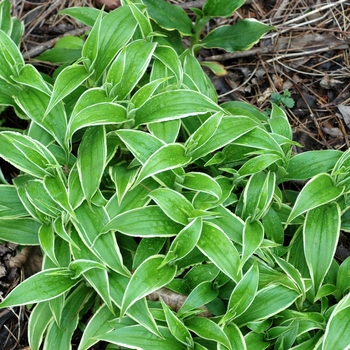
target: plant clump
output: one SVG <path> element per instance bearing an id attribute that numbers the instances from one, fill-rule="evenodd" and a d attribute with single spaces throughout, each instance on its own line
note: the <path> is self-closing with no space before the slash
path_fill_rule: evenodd
<path id="1" fill-rule="evenodd" d="M 92 27 L 87 39 L 64 38 L 55 51 L 71 40 L 77 44 L 51 77 L 41 74 L 32 64 L 26 64 L 18 48 L 22 26 L 9 13 L 8 0 L 0 2 L 0 105 L 13 107 L 18 116 L 29 121 L 29 128 L 23 133 L 6 130 L 0 132 L 0 156 L 21 171 L 11 182 L 0 184 L 0 239 L 23 245 L 39 245 L 44 255 L 42 271 L 22 282 L 0 303 L 0 307 L 34 304 L 29 321 L 28 338 L 31 349 L 72 349 L 72 335 L 78 327 L 84 328 L 78 350 L 88 349 L 100 340 L 109 343 L 108 348 L 151 349 L 344 349 L 349 347 L 349 257 L 340 265 L 333 259 L 340 231 L 350 231 L 347 195 L 350 189 L 349 166 L 350 153 L 330 150 L 292 154 L 292 131 L 284 110 L 274 103 L 268 117 L 247 103 L 234 101 L 218 104 L 215 89 L 196 58 L 198 49 L 219 47 L 229 51 L 245 50 L 254 45 L 271 27 L 253 20 L 241 20 L 234 25 L 218 27 L 201 40 L 202 27 L 213 17 L 228 17 L 245 1 L 207 0 L 202 11 L 196 10 L 196 20 L 193 24 L 184 12 L 163 0 L 123 1 L 121 7 L 109 13 L 89 8 L 72 8 L 61 11 Z M 301 190 L 288 189 L 291 181 L 306 181 Z M 182 46 L 182 36 L 189 36 L 192 44 L 187 49 Z M 86 314 L 92 315 L 85 326 L 79 323 Z"/>

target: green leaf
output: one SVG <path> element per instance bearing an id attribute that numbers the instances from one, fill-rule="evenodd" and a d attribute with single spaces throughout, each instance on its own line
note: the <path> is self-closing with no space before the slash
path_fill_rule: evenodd
<path id="1" fill-rule="evenodd" d="M 136 269 L 127 286 L 123 298 L 121 310 L 121 315 L 123 315 L 127 309 L 137 301 L 167 284 L 174 278 L 177 270 L 176 266 L 170 266 L 168 265 L 160 267 L 165 256 L 155 255 L 146 260 Z"/>
<path id="2" fill-rule="evenodd" d="M 57 104 L 46 116 L 45 114 L 50 98 L 47 94 L 40 91 L 33 87 L 27 86 L 20 91 L 15 97 L 15 102 L 19 105 L 26 115 L 52 136 L 63 149 L 67 148 L 65 140 L 65 135 L 67 127 L 67 118 L 63 103 Z"/>
<path id="3" fill-rule="evenodd" d="M 254 299 L 256 295 L 258 287 L 259 277 L 259 272 L 258 265 L 255 260 L 254 263 L 245 274 L 241 280 L 237 284 L 231 293 L 226 312 L 224 316 L 220 320 L 219 324 L 230 324 L 231 320 L 239 316 L 250 306 Z"/>
<path id="4" fill-rule="evenodd" d="M 109 321 L 115 317 L 115 316 L 107 307 L 104 303 L 94 314 L 87 324 L 80 341 L 79 345 L 78 350 L 87 350 L 91 348 L 94 344 L 98 342 L 98 336 L 107 333 L 113 329 L 109 322 Z"/>
<path id="5" fill-rule="evenodd" d="M 50 259 L 54 264 L 59 267 L 60 265 L 56 258 L 55 251 L 55 236 L 52 225 L 50 224 L 43 224 L 40 228 L 38 234 L 40 245 L 40 246 L 43 251 Z"/>
<path id="6" fill-rule="evenodd" d="M 33 66 L 29 64 L 27 64 L 21 69 L 20 73 L 17 77 L 13 77 L 13 80 L 21 84 L 32 87 L 38 90 L 39 90 L 45 94 L 50 95 L 51 93 L 51 89 L 48 85 L 44 80 L 42 76 L 37 69 Z"/>
<path id="7" fill-rule="evenodd" d="M 2 30 L 0 30 L 0 77 L 9 82 L 12 83 L 11 78 L 12 75 L 17 76 L 19 71 L 24 65 L 24 60 L 22 55 L 17 46 L 11 38 Z"/>
<path id="8" fill-rule="evenodd" d="M 135 184 L 138 184 L 145 179 L 151 176 L 173 169 L 186 166 L 190 162 L 191 158 L 185 154 L 185 149 L 183 145 L 176 143 L 164 145 L 160 148 L 145 162 L 139 173 Z"/>
<path id="9" fill-rule="evenodd" d="M 220 123 L 214 131 L 210 138 L 204 140 L 211 142 L 206 142 L 202 145 L 200 145 L 191 153 L 192 159 L 197 159 L 202 157 L 220 148 L 221 148 L 239 138 L 253 129 L 259 124 L 250 118 L 246 117 L 234 116 L 225 116 L 221 119 Z"/>
<path id="10" fill-rule="evenodd" d="M 53 317 L 48 300 L 47 302 L 41 302 L 36 305 L 32 311 L 28 323 L 28 339 L 31 350 L 39 350 L 44 334 L 47 328 L 51 324 Z"/>
<path id="11" fill-rule="evenodd" d="M 88 301 L 91 294 L 91 289 L 84 283 L 82 283 L 78 286 L 73 291 L 66 300 L 65 305 L 62 311 L 60 326 L 57 325 L 57 323 L 53 322 L 47 331 L 45 338 L 45 343 L 43 349 L 48 350 L 54 344 L 59 349 L 68 349 L 71 347 L 72 339 L 73 334 L 77 327 L 80 316 L 80 312 Z"/>
<path id="12" fill-rule="evenodd" d="M 55 82 L 49 103 L 46 110 L 45 115 L 47 115 L 58 102 L 62 100 L 84 82 L 92 73 L 87 72 L 86 67 L 79 65 L 71 65 L 63 69 L 56 78 Z"/>
<path id="13" fill-rule="evenodd" d="M 170 120 L 162 122 L 158 122 L 149 124 L 148 127 L 149 130 L 153 135 L 166 143 L 173 143 L 177 140 L 181 125 L 181 120 L 177 119 L 175 120 Z"/>
<path id="14" fill-rule="evenodd" d="M 200 237 L 201 232 L 202 228 L 202 220 L 199 216 L 191 222 L 178 233 L 172 243 L 164 260 L 163 264 L 167 263 L 181 259 L 187 255 L 195 248 Z"/>
<path id="15" fill-rule="evenodd" d="M 20 283 L 16 288 L 12 290 L 0 304 L 0 308 L 30 304 L 31 304 L 52 299 L 62 294 L 71 289 L 74 285 L 78 283 L 79 281 L 71 279 L 70 272 L 65 268 L 54 268 L 50 269 L 47 269 L 34 275 Z"/>
<path id="16" fill-rule="evenodd" d="M 112 61 L 119 51 L 130 39 L 132 37 L 137 26 L 137 22 L 129 6 L 122 6 L 104 16 L 101 23 L 100 33 L 102 33 L 99 38 L 98 52 L 92 68 L 95 70 L 95 77 L 96 81 L 99 79 L 105 70 Z"/>
<path id="17" fill-rule="evenodd" d="M 92 7 L 70 7 L 60 11 L 59 13 L 61 14 L 65 14 L 76 19 L 80 22 L 88 26 L 93 26 L 98 16 L 102 11 Z M 107 15 L 103 12 L 103 16 Z"/>
<path id="18" fill-rule="evenodd" d="M 72 221 L 78 232 L 80 238 L 94 255 L 98 257 L 101 261 L 109 267 L 122 275 L 128 276 L 130 274 L 123 264 L 121 253 L 114 233 L 110 232 L 102 235 L 100 233 L 104 225 L 106 225 L 109 218 L 107 212 L 103 207 L 99 207 L 92 204 L 89 206 L 85 200 L 75 211 L 77 220 L 72 220 Z M 77 245 L 80 246 L 79 241 L 76 241 Z"/>
<path id="19" fill-rule="evenodd" d="M 126 108 L 118 104 L 110 102 L 102 102 L 100 103 L 93 104 L 81 110 L 75 114 L 75 109 L 72 113 L 72 115 L 67 127 L 66 139 L 69 140 L 76 131 L 85 127 L 100 125 L 117 125 L 123 123 L 127 121 Z"/>
<path id="20" fill-rule="evenodd" d="M 184 321 L 187 328 L 195 333 L 202 338 L 215 341 L 223 345 L 232 350 L 231 344 L 227 336 L 222 329 L 216 323 L 211 320 L 207 318 L 199 317 L 194 317 Z"/>
<path id="21" fill-rule="evenodd" d="M 134 270 L 144 261 L 154 255 L 159 253 L 163 247 L 166 241 L 166 238 L 162 237 L 154 237 L 148 238 L 146 237 L 141 239 L 141 240 L 137 246 L 134 257 L 132 267 L 133 271 Z"/>
<path id="22" fill-rule="evenodd" d="M 269 120 L 270 127 L 272 132 L 283 136 L 291 140 L 292 140 L 292 129 L 287 116 L 283 109 L 279 107 L 275 104 L 272 104 L 272 109 L 271 116 Z"/>
<path id="23" fill-rule="evenodd" d="M 180 193 L 168 188 L 160 188 L 152 191 L 149 196 L 153 199 L 169 218 L 178 223 L 183 225 L 187 225 L 190 221 L 188 219 L 194 209 L 191 203 Z"/>
<path id="24" fill-rule="evenodd" d="M 103 227 L 102 232 L 107 232 L 110 230 L 115 230 L 127 235 L 142 237 L 167 237 L 176 235 L 182 228 L 182 225 L 180 225 L 171 220 L 158 206 L 147 206 L 123 212 L 112 219 L 108 224 Z"/>
<path id="25" fill-rule="evenodd" d="M 241 331 L 237 325 L 233 323 L 229 323 L 231 324 L 226 324 L 223 328 L 224 333 L 225 333 L 230 341 L 232 349 L 236 349 L 247 350 L 247 348 L 245 340 Z M 225 349 L 223 347 L 220 343 L 218 349 L 223 350 Z"/>
<path id="26" fill-rule="evenodd" d="M 133 305 L 131 305 L 125 314 L 130 317 L 149 331 L 158 337 L 162 335 L 161 334 L 155 321 L 149 309 L 145 298 L 136 301 Z M 111 297 L 113 301 L 117 306 L 120 310 L 125 290 L 129 282 L 130 278 L 117 274 L 113 273 L 109 275 Z"/>
<path id="27" fill-rule="evenodd" d="M 163 28 L 171 30 L 177 29 L 182 35 L 193 36 L 193 31 L 192 33 L 193 27 L 192 22 L 183 9 L 182 9 L 177 6 L 170 4 L 163 0 L 144 0 L 144 3 L 147 5 L 148 9 L 149 16 L 153 19 Z"/>
<path id="28" fill-rule="evenodd" d="M 153 350 L 157 349 L 178 350 L 185 350 L 188 348 L 182 344 L 174 338 L 168 328 L 163 327 L 159 327 L 162 337 L 153 334 L 148 331 L 143 327 L 138 325 L 133 325 L 125 327 L 118 328 L 110 332 L 103 335 L 99 336 L 99 340 L 105 341 L 114 344 L 132 349 Z"/>
<path id="29" fill-rule="evenodd" d="M 11 185 L 0 185 L 0 218 L 2 219 L 15 218 L 19 218 L 28 215 L 28 212 L 23 205 L 18 195 L 17 191 L 15 187 Z"/>
<path id="30" fill-rule="evenodd" d="M 331 202 L 338 198 L 343 192 L 343 189 L 335 186 L 331 177 L 327 174 L 321 173 L 312 178 L 303 188 L 299 194 L 297 198 L 293 208 L 288 218 L 287 223 L 292 222 L 295 218 L 304 213 L 310 210 Z"/>
<path id="31" fill-rule="evenodd" d="M 243 206 L 241 216 L 246 220 L 249 216 L 251 220 L 257 220 L 262 217 L 269 208 L 275 191 L 276 174 L 271 172 L 267 173 L 261 172 L 253 174 L 249 179 L 248 182 L 240 199 L 243 203 Z M 236 214 L 240 215 L 240 207 L 237 207 Z"/>
<path id="32" fill-rule="evenodd" d="M 0 144 L 1 142 L 0 156 L 2 157 L 17 168 L 27 173 L 36 177 L 42 178 L 46 175 L 50 175 L 48 168 L 51 166 L 59 166 L 54 156 L 40 143 L 27 136 L 18 133 L 7 131 L 5 131 L 0 134 Z"/>
<path id="33" fill-rule="evenodd" d="M 132 3 L 134 2 L 129 1 L 127 2 L 134 16 L 138 23 L 140 29 L 144 38 L 147 38 L 151 34 L 153 30 L 150 21 L 148 14 L 145 10 L 146 10 L 146 6 L 145 5 L 137 4 Z"/>
<path id="34" fill-rule="evenodd" d="M 297 154 L 291 157 L 286 168 L 287 175 L 282 181 L 297 180 L 306 180 L 321 173 L 325 173 L 332 169 L 335 165 L 342 154 L 342 152 L 335 150 L 323 150 L 319 151 L 310 151 Z"/>
<path id="35" fill-rule="evenodd" d="M 229 52 L 242 51 L 248 50 L 250 48 L 259 41 L 260 37 L 266 33 L 274 27 L 272 27 L 264 24 L 254 19 L 244 19 L 239 21 L 233 25 L 224 25 L 220 26 L 209 33 L 201 42 L 206 48 L 221 48 Z"/>
<path id="36" fill-rule="evenodd" d="M 303 231 L 304 247 L 304 251 L 307 265 L 309 269 L 315 294 L 317 293 L 331 265 L 338 242 L 340 229 L 341 218 L 341 214 L 339 206 L 336 202 L 328 203 L 313 209 L 307 213 Z"/>
<path id="37" fill-rule="evenodd" d="M 0 240 L 7 241 L 19 244 L 26 245 L 39 245 L 39 241 L 38 234 L 40 227 L 40 223 L 29 218 L 14 218 L 6 219 L 0 218 L 0 225 L 1 228 L 0 233 Z"/>
<path id="38" fill-rule="evenodd" d="M 246 220 L 243 231 L 242 254 L 240 266 L 243 267 L 245 263 L 256 251 L 261 245 L 263 241 L 264 237 L 264 228 L 260 221 L 253 220 L 255 221 Z"/>
<path id="39" fill-rule="evenodd" d="M 300 295 L 296 291 L 282 285 L 272 284 L 259 290 L 250 306 L 244 311 L 242 315 L 238 316 L 235 320 L 235 324 L 241 326 L 251 322 L 267 319 L 272 316 L 277 314 L 283 310 L 288 308 Z M 270 301 L 273 300 L 273 303 Z"/>
<path id="40" fill-rule="evenodd" d="M 238 171 L 241 176 L 244 176 L 254 174 L 262 171 L 269 167 L 271 165 L 282 159 L 281 155 L 275 154 L 262 154 L 250 159 L 246 162 L 243 165 Z"/>
<path id="41" fill-rule="evenodd" d="M 186 173 L 180 185 L 182 187 L 194 191 L 198 191 L 207 193 L 213 196 L 218 200 L 222 197 L 222 190 L 220 186 L 215 179 L 204 173 L 194 172 L 189 172 L 191 173 Z"/>
<path id="42" fill-rule="evenodd" d="M 190 347 L 194 346 L 193 345 L 193 340 L 190 333 L 183 323 L 169 308 L 164 302 L 162 298 L 160 298 L 161 303 L 162 305 L 166 320 L 168 326 L 170 331 L 175 338 L 182 343 Z"/>
<path id="43" fill-rule="evenodd" d="M 151 123 L 188 117 L 193 115 L 204 114 L 210 112 L 216 112 L 221 111 L 220 107 L 206 96 L 198 92 L 189 90 L 174 90 L 172 91 L 166 91 L 153 96 L 140 107 L 135 113 L 135 125 L 137 126 L 143 124 Z"/>
<path id="44" fill-rule="evenodd" d="M 10 35 L 11 33 L 12 26 L 11 19 L 11 3 L 9 0 L 5 0 L 0 3 L 0 29 L 5 32 L 5 33 Z"/>
<path id="45" fill-rule="evenodd" d="M 76 217 L 73 209 L 69 202 L 67 189 L 65 184 L 60 174 L 58 174 L 54 177 L 50 176 L 45 176 L 43 181 L 44 187 L 53 200 L 63 209 L 69 213 L 72 217 Z"/>
<path id="46" fill-rule="evenodd" d="M 175 77 L 177 82 L 181 84 L 183 77 L 183 70 L 178 55 L 174 49 L 172 47 L 168 46 L 164 46 L 158 45 L 155 51 L 154 52 L 153 56 L 157 59 L 171 72 Z M 154 66 L 157 63 L 155 62 Z M 153 75 L 152 78 L 154 78 Z"/>
<path id="47" fill-rule="evenodd" d="M 336 286 L 340 289 L 342 294 L 346 293 L 350 287 L 350 257 L 347 257 L 341 264 L 338 271 L 337 278 Z"/>
<path id="48" fill-rule="evenodd" d="M 147 69 L 153 53 L 157 45 L 144 40 L 136 40 L 124 47 L 112 64 L 108 71 L 106 82 L 111 84 L 113 95 L 118 97 L 119 101 L 125 99 L 130 93 L 144 74 Z"/>
<path id="49" fill-rule="evenodd" d="M 350 339 L 344 335 L 349 334 L 350 328 L 350 314 L 349 310 L 350 304 L 349 300 L 350 294 L 348 294 L 336 305 L 331 315 L 327 324 L 324 337 L 322 343 L 322 350 L 333 349 L 341 350 L 344 349 L 349 349 L 350 345 Z"/>
<path id="50" fill-rule="evenodd" d="M 240 263 L 239 255 L 237 250 L 225 233 L 217 226 L 209 222 L 204 222 L 203 225 L 201 236 L 197 244 L 197 245 L 201 252 L 205 255 L 224 273 L 232 279 L 237 282 L 241 279 L 241 271 L 239 267 Z M 227 259 L 228 256 L 231 259 Z"/>
<path id="51" fill-rule="evenodd" d="M 99 187 L 106 164 L 107 147 L 106 142 L 106 132 L 103 126 L 93 127 L 87 129 L 84 134 L 78 150 L 77 167 L 81 184 L 86 199 L 89 203 Z"/>
<path id="52" fill-rule="evenodd" d="M 205 281 L 198 284 L 190 293 L 181 307 L 178 312 L 178 317 L 183 317 L 190 311 L 196 309 L 201 310 L 201 312 L 208 313 L 208 310 L 204 306 L 215 299 L 219 295 L 219 290 L 214 288 L 211 281 Z"/>
<path id="53" fill-rule="evenodd" d="M 58 40 L 53 48 L 45 51 L 40 55 L 35 57 L 36 60 L 47 61 L 53 63 L 61 63 L 59 64 L 69 63 L 73 62 L 79 59 L 82 55 L 82 49 L 84 44 L 84 40 L 75 36 L 71 36 L 67 35 L 67 36 L 62 37 Z"/>
<path id="54" fill-rule="evenodd" d="M 221 17 L 227 17 L 231 15 L 235 10 L 242 6 L 245 2 L 245 0 L 207 0 L 204 4 L 203 8 L 203 12 L 205 16 L 216 17 L 220 16 Z"/>

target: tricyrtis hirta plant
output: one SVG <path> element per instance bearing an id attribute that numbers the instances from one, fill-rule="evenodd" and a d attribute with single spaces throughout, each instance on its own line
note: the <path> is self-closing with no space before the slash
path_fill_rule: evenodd
<path id="1" fill-rule="evenodd" d="M 0 155 L 21 171 L 12 182 L 0 185 L 0 239 L 26 245 L 40 245 L 44 256 L 42 271 L 24 281 L 3 299 L 1 306 L 34 305 L 30 316 L 28 336 L 31 349 L 70 349 L 72 336 L 85 314 L 89 320 L 84 327 L 79 349 L 88 349 L 100 340 L 108 342 L 108 349 L 130 348 L 135 349 L 344 349 L 349 347 L 349 258 L 339 266 L 334 257 L 340 230 L 349 232 L 350 153 L 331 150 L 292 154 L 292 132 L 284 111 L 274 104 L 269 118 L 246 103 L 235 101 L 218 105 L 215 90 L 194 56 L 196 46 L 216 47 L 214 36 L 222 38 L 219 28 L 200 41 L 197 31 L 208 17 L 229 15 L 244 2 L 207 0 L 194 25 L 186 20 L 191 32 L 178 28 L 181 34 L 192 36 L 193 47 L 179 51 L 171 45 L 174 12 L 164 11 L 169 3 L 148 0 L 143 2 L 124 1 L 123 6 L 108 14 L 91 9 L 74 8 L 64 11 L 93 27 L 73 64 L 59 67 L 52 80 L 40 74 L 34 66 L 25 63 L 12 36 L 14 25 L 2 25 L 9 22 L 8 1 L 2 1 L 0 41 L 0 104 L 13 107 L 18 115 L 31 123 L 24 134 L 7 130 L 0 133 Z M 254 36 L 244 37 L 246 49 L 270 28 L 260 23 Z M 301 191 L 292 190 L 292 180 L 307 182 Z"/>

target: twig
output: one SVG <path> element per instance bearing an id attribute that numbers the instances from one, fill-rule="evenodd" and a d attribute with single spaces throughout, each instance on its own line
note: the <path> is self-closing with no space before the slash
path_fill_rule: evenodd
<path id="1" fill-rule="evenodd" d="M 28 59 L 33 58 L 39 55 L 48 49 L 52 48 L 59 39 L 65 36 L 71 35 L 72 36 L 76 36 L 84 34 L 86 31 L 90 29 L 90 27 L 86 26 L 79 28 L 67 32 L 63 35 L 54 38 L 39 45 L 24 53 L 23 54 L 24 59 Z"/>

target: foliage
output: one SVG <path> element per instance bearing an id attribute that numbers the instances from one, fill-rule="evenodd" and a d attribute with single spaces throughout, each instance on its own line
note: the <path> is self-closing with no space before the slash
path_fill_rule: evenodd
<path id="1" fill-rule="evenodd" d="M 51 82 L 23 60 L 16 42 L 11 39 L 11 25 L 0 27 L 0 76 L 1 104 L 14 107 L 19 116 L 31 122 L 25 134 L 9 131 L 0 132 L 0 155 L 22 172 L 9 184 L 0 184 L 0 239 L 26 245 L 40 245 L 44 255 L 43 270 L 17 286 L 1 303 L 1 307 L 36 304 L 31 312 L 28 335 L 31 349 L 71 349 L 71 337 L 85 314 L 89 316 L 78 350 L 88 349 L 100 340 L 109 342 L 108 349 L 126 348 L 137 349 L 349 349 L 349 257 L 340 265 L 333 259 L 340 230 L 349 231 L 349 153 L 330 150 L 292 154 L 292 131 L 284 111 L 274 103 L 269 118 L 244 102 L 228 102 L 218 106 L 215 90 L 194 56 L 194 46 L 216 47 L 223 38 L 219 27 L 200 42 L 198 32 L 205 20 L 214 16 L 229 16 L 243 1 L 207 1 L 202 11 L 196 11 L 197 18 L 195 26 L 162 0 L 137 2 L 125 1 L 122 7 L 107 14 L 90 9 L 74 8 L 64 11 L 93 27 L 74 63 L 59 67 Z M 171 14 L 182 17 L 178 27 L 181 34 L 192 36 L 193 47 L 179 52 Z M 250 47 L 269 27 L 250 25 L 251 35 L 240 35 L 247 42 L 239 48 Z M 307 181 L 301 191 L 290 189 L 292 180 Z M 4 14 L 9 1 L 1 1 L 1 17 L 9 19 Z"/>
<path id="2" fill-rule="evenodd" d="M 293 108 L 295 103 L 293 99 L 291 98 L 291 94 L 289 90 L 284 90 L 283 95 L 276 93 L 271 94 L 271 101 L 276 104 L 284 106 L 288 108 Z"/>

